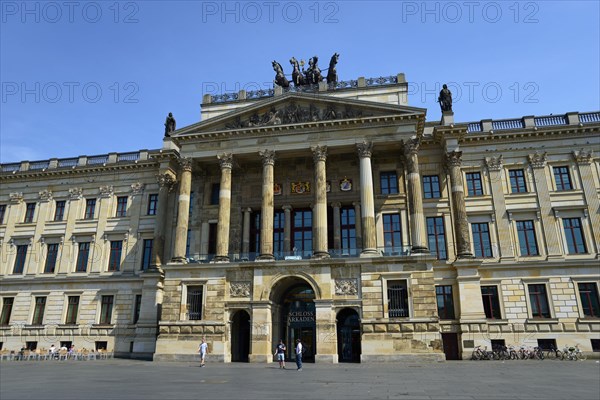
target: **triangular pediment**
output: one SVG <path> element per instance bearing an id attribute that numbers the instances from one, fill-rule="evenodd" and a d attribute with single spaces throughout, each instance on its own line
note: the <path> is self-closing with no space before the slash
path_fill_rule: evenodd
<path id="1" fill-rule="evenodd" d="M 180 129 L 171 134 L 174 138 L 207 133 L 261 129 L 272 127 L 326 123 L 334 121 L 369 119 L 371 118 L 401 116 L 423 121 L 426 111 L 422 108 L 395 105 L 358 100 L 298 93 L 287 93 L 283 95 L 263 100 L 204 121 Z"/>

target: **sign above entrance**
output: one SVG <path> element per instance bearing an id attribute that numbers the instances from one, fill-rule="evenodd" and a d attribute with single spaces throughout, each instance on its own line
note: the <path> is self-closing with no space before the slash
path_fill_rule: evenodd
<path id="1" fill-rule="evenodd" d="M 314 311 L 290 311 L 288 314 L 288 324 L 315 323 L 315 315 Z"/>

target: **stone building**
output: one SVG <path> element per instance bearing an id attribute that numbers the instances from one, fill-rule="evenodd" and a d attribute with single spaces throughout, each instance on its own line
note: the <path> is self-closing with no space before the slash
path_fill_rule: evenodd
<path id="1" fill-rule="evenodd" d="M 296 339 L 304 341 L 306 361 L 337 363 L 468 357 L 475 346 L 499 344 L 558 346 L 579 344 L 585 352 L 600 351 L 599 257 L 600 229 L 600 168 L 593 154 L 600 142 L 600 112 L 454 123 L 452 111 L 444 111 L 441 121 L 426 122 L 426 109 L 407 106 L 407 84 L 403 76 L 340 82 L 335 89 L 324 83 L 306 90 L 285 89 L 203 97 L 201 122 L 168 133 L 162 149 L 0 165 L 1 344 L 4 349 L 47 347 L 60 342 L 112 350 L 119 356 L 168 360 L 194 360 L 200 338 L 206 337 L 213 360 L 269 362 L 278 339 L 288 342 L 289 354 Z"/>

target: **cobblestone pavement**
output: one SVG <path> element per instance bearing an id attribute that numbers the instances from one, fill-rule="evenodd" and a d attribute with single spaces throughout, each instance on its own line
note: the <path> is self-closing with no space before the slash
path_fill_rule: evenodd
<path id="1" fill-rule="evenodd" d="M 164 363 L 114 359 L 91 361 L 5 361 L 0 364 L 0 399 L 78 399 L 307 399 L 584 399 L 600 399 L 600 364 L 595 361 L 576 362 L 562 361 L 502 361 L 384 364 L 341 364 L 335 365 L 305 364 L 303 371 L 296 371 L 293 364 L 288 365 L 290 369 L 280 370 L 276 364 L 209 364 L 204 369 L 193 363 Z"/>

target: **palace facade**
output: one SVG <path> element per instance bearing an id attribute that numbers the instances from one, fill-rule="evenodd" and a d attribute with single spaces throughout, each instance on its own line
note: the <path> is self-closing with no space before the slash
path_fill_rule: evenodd
<path id="1" fill-rule="evenodd" d="M 167 133 L 162 149 L 0 165 L 1 347 L 11 350 L 73 343 L 79 348 L 105 348 L 119 356 L 163 360 L 193 360 L 202 336 L 208 340 L 211 357 L 223 361 L 270 362 L 278 339 L 286 341 L 292 359 L 292 343 L 301 338 L 306 348 L 305 360 L 330 363 L 468 358 L 474 347 L 501 344 L 554 346 L 579 345 L 587 353 L 600 351 L 599 259 L 600 229 L 600 165 L 593 155 L 600 145 L 600 111 L 462 123 L 454 121 L 452 111 L 444 111 L 441 121 L 426 121 L 426 109 L 407 106 L 407 84 L 402 73 L 392 77 L 339 82 L 334 89 L 323 83 L 308 90 L 281 89 L 203 97 L 201 122 Z"/>

